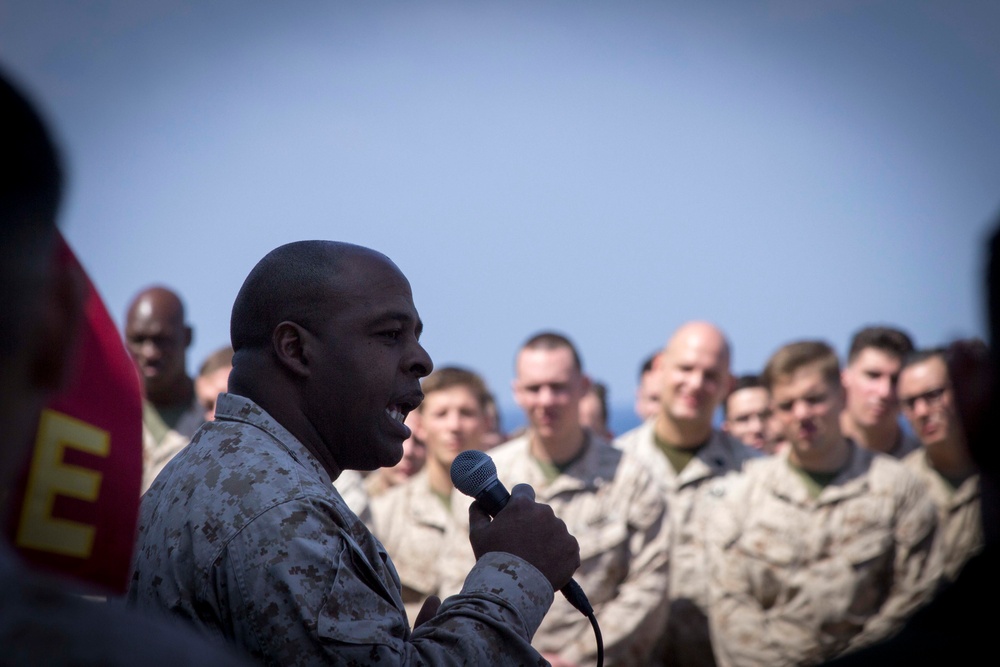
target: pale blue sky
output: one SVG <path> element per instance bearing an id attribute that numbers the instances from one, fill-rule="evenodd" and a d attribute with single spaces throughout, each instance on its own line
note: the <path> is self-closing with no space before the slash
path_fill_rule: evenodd
<path id="1" fill-rule="evenodd" d="M 437 364 L 463 364 L 482 372 L 509 414 L 513 352 L 528 335 L 546 327 L 566 332 L 579 344 L 588 371 L 609 384 L 620 422 L 628 418 L 639 362 L 685 320 L 705 317 L 724 327 L 735 345 L 734 371 L 756 371 L 776 347 L 797 337 L 823 337 L 843 351 L 853 330 L 870 322 L 894 322 L 926 346 L 983 332 L 979 286 L 984 240 L 1000 204 L 1000 3 L 935 0 L 828 0 L 608 2 L 253 2 L 0 0 L 0 62 L 25 82 L 47 109 L 67 154 L 72 184 L 64 214 L 64 230 L 119 323 L 131 296 L 150 283 L 167 284 L 184 296 L 196 333 L 189 368 L 227 340 L 231 301 L 253 263 L 278 244 L 306 238 L 330 238 L 368 245 L 390 255 L 409 277 L 426 326 L 424 341 Z"/>

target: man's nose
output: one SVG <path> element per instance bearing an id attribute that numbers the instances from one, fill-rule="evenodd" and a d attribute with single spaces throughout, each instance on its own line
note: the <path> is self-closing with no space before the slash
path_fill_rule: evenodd
<path id="1" fill-rule="evenodd" d="M 551 387 L 547 386 L 542 386 L 539 390 L 538 396 L 540 404 L 546 406 L 551 405 L 554 401 L 555 393 Z"/>
<path id="2" fill-rule="evenodd" d="M 881 377 L 876 382 L 876 390 L 879 397 L 884 399 L 889 398 L 893 395 L 893 385 L 892 380 L 888 377 Z"/>
<path id="3" fill-rule="evenodd" d="M 425 377 L 430 374 L 433 369 L 433 362 L 428 353 L 418 341 L 414 340 L 410 355 L 406 358 L 405 369 L 409 372 L 415 373 L 419 377 Z"/>

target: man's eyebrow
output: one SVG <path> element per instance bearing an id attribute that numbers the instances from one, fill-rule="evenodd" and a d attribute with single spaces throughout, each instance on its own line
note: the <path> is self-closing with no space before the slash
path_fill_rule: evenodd
<path id="1" fill-rule="evenodd" d="M 382 324 L 394 321 L 406 324 L 415 323 L 415 331 L 418 338 L 423 330 L 423 322 L 419 317 L 404 311 L 390 311 L 376 316 L 372 321 L 372 326 L 378 326 Z"/>

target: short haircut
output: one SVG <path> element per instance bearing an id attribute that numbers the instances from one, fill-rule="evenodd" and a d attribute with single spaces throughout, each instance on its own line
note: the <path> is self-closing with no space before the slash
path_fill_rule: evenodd
<path id="1" fill-rule="evenodd" d="M 639 378 L 640 383 L 645 375 L 653 370 L 654 363 L 656 358 L 662 352 L 659 350 L 654 352 L 644 359 L 640 367 Z"/>
<path id="2" fill-rule="evenodd" d="M 761 388 L 768 389 L 764 385 L 760 375 L 752 374 L 746 374 L 738 377 L 735 382 L 732 389 L 727 395 L 722 404 L 723 412 L 723 417 L 728 417 L 728 400 L 732 395 L 741 390 L 755 388 Z"/>
<path id="3" fill-rule="evenodd" d="M 339 282 L 350 269 L 350 260 L 360 252 L 382 256 L 374 251 L 345 243 L 316 240 L 292 242 L 276 248 L 263 257 L 249 273 L 238 293 L 232 311 L 230 327 L 231 342 L 235 351 L 269 349 L 272 333 L 281 321 L 293 321 L 308 330 L 314 330 L 330 318 L 331 296 L 336 294 Z"/>
<path id="4" fill-rule="evenodd" d="M 223 368 L 227 368 L 232 366 L 234 351 L 232 347 L 228 345 L 218 349 L 212 353 L 204 360 L 199 369 L 198 374 L 199 377 L 205 376 Z"/>
<path id="5" fill-rule="evenodd" d="M 436 369 L 422 381 L 421 388 L 425 396 L 435 392 L 456 387 L 465 387 L 473 393 L 484 413 L 492 399 L 484 381 L 478 374 L 470 370 L 455 366 Z M 420 407 L 421 411 L 424 403 Z"/>
<path id="6" fill-rule="evenodd" d="M 52 138 L 36 108 L 10 80 L 6 73 L 0 70 L 0 109 L 5 120 L 0 124 L 2 172 L 0 176 L 0 296 L 0 329 L 4 334 L 0 339 L 0 360 L 16 353 L 28 333 L 23 324 L 42 284 L 56 234 L 56 221 L 63 185 L 63 173 L 59 156 Z"/>
<path id="7" fill-rule="evenodd" d="M 543 331 L 532 336 L 521 346 L 520 350 L 546 350 L 569 349 L 572 355 L 574 366 L 577 371 L 582 371 L 582 363 L 581 358 L 575 346 L 568 337 L 558 333 L 550 331 Z"/>
<path id="8" fill-rule="evenodd" d="M 914 345 L 910 336 L 902 330 L 893 327 L 883 326 L 868 326 L 856 332 L 851 341 L 848 354 L 848 364 L 852 363 L 863 350 L 873 348 L 884 352 L 903 360 L 914 350 Z"/>
<path id="9" fill-rule="evenodd" d="M 943 361 L 946 361 L 946 349 L 943 347 L 936 347 L 932 348 L 924 348 L 911 351 L 903 360 L 901 370 L 910 366 L 921 363 L 933 358 L 939 358 Z"/>
<path id="10" fill-rule="evenodd" d="M 761 376 L 762 384 L 768 391 L 772 391 L 775 384 L 780 378 L 789 376 L 802 367 L 814 364 L 819 364 L 821 373 L 829 383 L 840 386 L 840 364 L 835 350 L 826 342 L 817 340 L 808 340 L 790 343 L 783 346 L 776 351 L 768 361 Z"/>

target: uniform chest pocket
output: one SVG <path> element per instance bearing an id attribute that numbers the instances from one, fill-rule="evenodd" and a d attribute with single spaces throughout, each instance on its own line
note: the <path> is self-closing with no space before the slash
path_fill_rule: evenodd
<path id="1" fill-rule="evenodd" d="M 345 543 L 341 543 L 338 553 L 332 556 L 336 564 L 335 575 L 317 619 L 317 631 L 320 637 L 348 644 L 386 644 L 392 642 L 394 637 L 404 636 L 407 623 L 405 615 L 393 600 L 387 596 L 386 585 L 371 568 L 364 557 Z"/>
<path id="2" fill-rule="evenodd" d="M 750 558 L 780 567 L 788 567 L 797 563 L 802 557 L 802 546 L 789 529 L 790 527 L 768 522 L 755 522 L 747 528 L 738 540 L 739 549 Z"/>
<path id="3" fill-rule="evenodd" d="M 855 568 L 892 554 L 894 541 L 893 509 L 886 500 L 878 497 L 853 501 L 839 511 L 839 528 L 836 532 L 840 537 L 839 544 L 830 545 L 834 554 L 848 560 Z"/>

